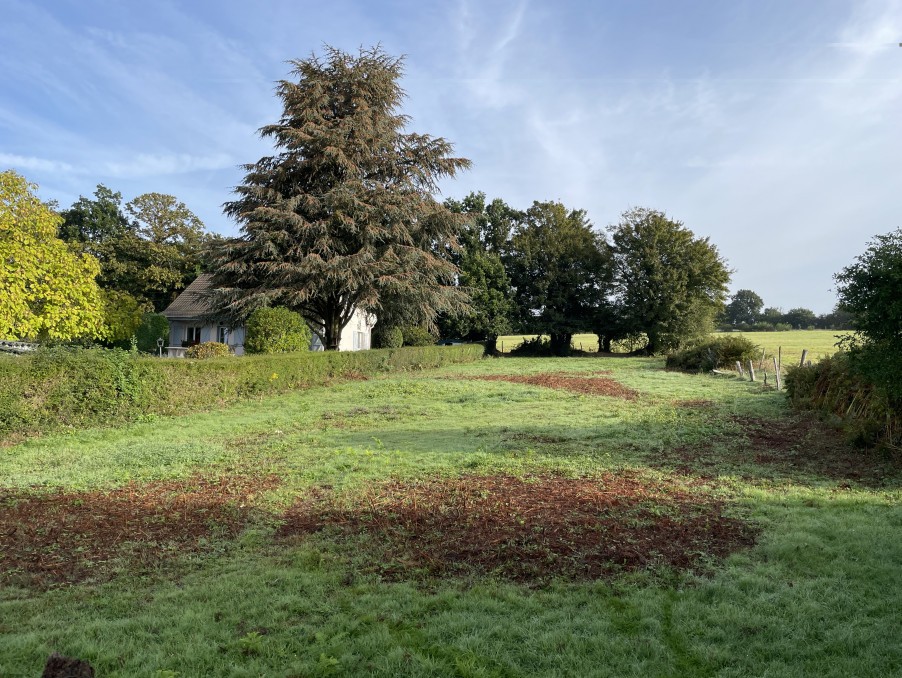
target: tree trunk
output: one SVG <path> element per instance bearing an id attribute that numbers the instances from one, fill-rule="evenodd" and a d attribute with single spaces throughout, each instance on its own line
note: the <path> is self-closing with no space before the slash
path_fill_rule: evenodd
<path id="1" fill-rule="evenodd" d="M 550 347 L 553 355 L 562 356 L 569 355 L 572 337 L 572 333 L 551 333 L 550 338 Z"/>
<path id="2" fill-rule="evenodd" d="M 327 319 L 324 326 L 325 339 L 324 348 L 327 351 L 338 351 L 341 337 L 341 326 L 338 318 L 335 317 Z"/>
<path id="3" fill-rule="evenodd" d="M 487 335 L 485 342 L 485 354 L 493 356 L 498 355 L 497 344 L 498 335 Z"/>
<path id="4" fill-rule="evenodd" d="M 599 339 L 599 352 L 611 353 L 612 339 L 608 336 L 598 335 Z"/>

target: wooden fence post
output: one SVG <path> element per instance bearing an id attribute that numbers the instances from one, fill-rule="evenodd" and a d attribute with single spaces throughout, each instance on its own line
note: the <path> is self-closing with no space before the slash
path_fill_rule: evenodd
<path id="1" fill-rule="evenodd" d="M 774 356 L 773 361 L 775 375 L 776 387 L 778 391 L 781 390 L 781 378 L 777 359 Z"/>
<path id="2" fill-rule="evenodd" d="M 761 358 L 759 362 L 759 369 L 763 369 L 764 367 L 764 363 L 766 355 L 766 349 L 763 349 Z"/>
<path id="3" fill-rule="evenodd" d="M 754 368 L 752 360 L 748 360 L 748 369 L 751 381 L 754 382 L 756 381 L 755 376 Z"/>
<path id="4" fill-rule="evenodd" d="M 803 349 L 799 365 L 801 367 L 805 365 L 805 362 L 807 357 L 808 351 L 807 349 Z"/>
<path id="5" fill-rule="evenodd" d="M 740 361 L 736 361 L 736 367 L 740 377 L 743 378 L 744 376 L 744 371 L 742 365 Z"/>

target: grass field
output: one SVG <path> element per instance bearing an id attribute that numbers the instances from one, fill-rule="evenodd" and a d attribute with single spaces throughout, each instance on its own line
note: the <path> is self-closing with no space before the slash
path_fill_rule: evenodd
<path id="1" fill-rule="evenodd" d="M 99 676 L 817 676 L 902 676 L 902 646 L 898 636 L 902 603 L 902 488 L 899 462 L 850 448 L 819 422 L 787 412 L 783 395 L 735 378 L 666 372 L 657 359 L 583 358 L 537 360 L 504 358 L 427 372 L 346 383 L 243 404 L 216 412 L 41 438 L 0 450 L 0 676 L 37 676 L 53 650 L 90 661 Z"/>
<path id="2" fill-rule="evenodd" d="M 804 349 L 808 351 L 808 359 L 815 361 L 824 356 L 832 355 L 836 350 L 836 344 L 840 338 L 849 332 L 829 330 L 797 330 L 784 332 L 751 332 L 737 333 L 747 337 L 766 351 L 768 356 L 775 356 L 782 347 L 783 365 L 797 364 Z M 578 334 L 573 337 L 572 344 L 576 349 L 593 352 L 598 350 L 597 334 Z M 507 354 L 525 339 L 532 338 L 536 335 L 507 335 L 499 338 L 498 348 Z"/>

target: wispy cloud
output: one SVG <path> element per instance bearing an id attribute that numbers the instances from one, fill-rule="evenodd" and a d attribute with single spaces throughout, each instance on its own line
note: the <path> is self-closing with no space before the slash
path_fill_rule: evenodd
<path id="1" fill-rule="evenodd" d="M 75 170 L 73 166 L 64 162 L 42 158 L 5 153 L 0 153 L 0 167 L 13 168 L 21 170 L 35 170 L 43 172 L 66 173 L 71 173 Z"/>

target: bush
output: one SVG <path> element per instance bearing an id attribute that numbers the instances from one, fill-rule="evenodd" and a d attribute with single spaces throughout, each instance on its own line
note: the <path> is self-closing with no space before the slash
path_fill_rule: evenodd
<path id="1" fill-rule="evenodd" d="M 403 346 L 430 346 L 436 344 L 436 337 L 425 328 L 420 326 L 407 326 L 402 329 L 403 341 Z"/>
<path id="2" fill-rule="evenodd" d="M 437 346 L 345 352 L 310 352 L 270 355 L 252 355 L 239 359 L 186 360 L 162 360 L 138 356 L 122 350 L 71 348 L 42 349 L 36 355 L 0 360 L 0 440 L 7 440 L 17 434 L 56 430 L 74 426 L 106 425 L 130 421 L 147 414 L 176 415 L 221 406 L 248 398 L 264 396 L 326 384 L 335 379 L 365 377 L 384 372 L 416 370 L 478 360 L 484 353 L 481 345 L 460 345 L 448 347 Z"/>
<path id="3" fill-rule="evenodd" d="M 186 357 L 192 359 L 207 359 L 225 357 L 232 355 L 231 350 L 227 344 L 216 342 L 205 342 L 190 347 L 186 352 Z"/>
<path id="4" fill-rule="evenodd" d="M 170 328 L 168 320 L 165 316 L 155 313 L 146 313 L 142 315 L 141 322 L 135 333 L 138 350 L 145 353 L 158 353 L 158 347 L 157 340 L 161 337 L 164 341 L 164 346 L 167 341 L 168 343 Z"/>
<path id="5" fill-rule="evenodd" d="M 541 336 L 537 336 L 532 339 L 525 340 L 519 345 L 509 352 L 510 356 L 523 357 L 549 357 L 555 355 L 552 350 L 551 344 L 548 338 Z"/>
<path id="6" fill-rule="evenodd" d="M 736 361 L 743 363 L 756 357 L 760 352 L 759 347 L 746 337 L 742 336 L 726 336 L 715 338 L 708 338 L 667 356 L 666 365 L 668 369 L 676 369 L 688 371 L 708 371 L 718 368 L 730 368 L 735 366 Z"/>
<path id="7" fill-rule="evenodd" d="M 265 354 L 286 353 L 309 350 L 311 341 L 311 330 L 299 314 L 283 307 L 265 308 L 256 309 L 250 316 L 246 324 L 245 351 L 252 354 Z"/>
<path id="8" fill-rule="evenodd" d="M 886 392 L 858 373 L 855 356 L 842 351 L 831 357 L 822 358 L 819 362 L 811 365 L 789 367 L 784 379 L 787 395 L 792 405 L 799 409 L 814 409 L 841 421 L 847 433 L 855 443 L 865 446 L 881 444 L 891 447 L 902 444 L 902 408 Z"/>
<path id="9" fill-rule="evenodd" d="M 372 339 L 374 348 L 399 348 L 403 346 L 404 342 L 404 335 L 402 329 L 396 326 L 387 326 L 379 322 L 373 330 Z"/>

